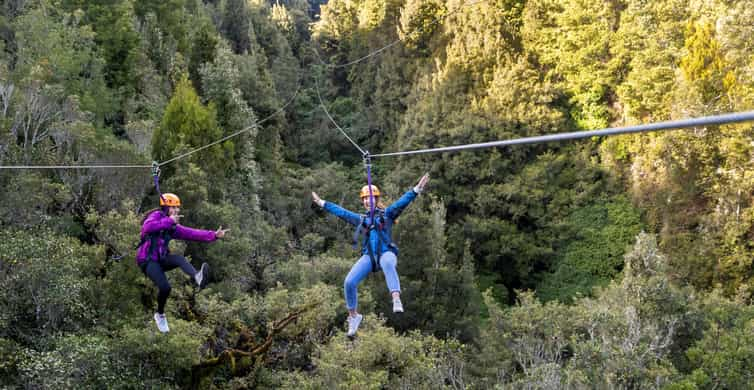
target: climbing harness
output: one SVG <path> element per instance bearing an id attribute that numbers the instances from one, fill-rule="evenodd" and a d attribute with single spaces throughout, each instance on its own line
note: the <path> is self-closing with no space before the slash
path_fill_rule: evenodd
<path id="1" fill-rule="evenodd" d="M 373 188 L 371 177 L 371 159 L 368 151 L 364 151 L 363 158 L 367 173 L 367 182 L 368 194 L 370 201 L 370 205 L 368 214 L 361 217 L 359 222 L 356 227 L 354 232 L 352 246 L 356 249 L 360 241 L 360 237 L 363 233 L 365 236 L 363 244 L 367 249 L 370 259 L 372 267 L 372 272 L 377 272 L 380 268 L 380 259 L 382 254 L 382 247 L 385 242 L 390 240 L 385 239 L 383 231 L 385 223 L 385 210 L 375 207 L 375 195 Z M 378 244 L 376 256 L 373 248 L 370 242 L 370 238 L 373 231 L 376 233 Z M 397 246 L 390 242 L 386 243 L 390 250 L 397 254 Z"/>

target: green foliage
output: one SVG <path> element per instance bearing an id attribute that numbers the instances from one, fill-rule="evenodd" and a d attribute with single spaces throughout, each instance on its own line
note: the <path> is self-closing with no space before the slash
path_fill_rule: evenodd
<path id="1" fill-rule="evenodd" d="M 17 58 L 11 78 L 23 85 L 38 83 L 46 87 L 46 91 L 51 91 L 52 86 L 59 88 L 55 96 L 61 98 L 76 96 L 76 101 L 82 110 L 94 113 L 98 124 L 115 108 L 112 93 L 106 86 L 106 62 L 100 57 L 95 32 L 83 22 L 81 11 L 70 13 L 52 9 L 46 0 L 42 2 L 14 20 L 15 40 Z"/>
<path id="2" fill-rule="evenodd" d="M 705 322 L 708 326 L 702 338 L 686 352 L 693 370 L 684 380 L 695 385 L 700 389 L 729 388 L 751 389 L 754 378 L 752 378 L 751 362 L 754 355 L 753 343 L 754 333 L 754 310 L 751 304 L 747 304 L 746 295 L 742 295 L 733 300 L 722 297 L 718 290 L 709 295 L 701 305 L 702 313 L 705 313 Z"/>
<path id="3" fill-rule="evenodd" d="M 139 44 L 139 36 L 133 25 L 135 16 L 132 2 L 128 1 L 91 1 L 63 0 L 64 7 L 74 12 L 83 12 L 83 20 L 89 25 L 95 33 L 95 38 L 99 52 L 105 62 L 104 72 L 107 83 L 111 88 L 118 89 L 122 97 L 127 97 L 135 93 L 137 74 L 137 52 Z"/>
<path id="4" fill-rule="evenodd" d="M 489 319 L 482 331 L 473 371 L 483 386 L 501 386 L 546 388 L 569 387 L 602 387 L 643 388 L 671 383 L 678 375 L 672 361 L 677 350 L 674 346 L 684 343 L 689 330 L 697 326 L 692 295 L 670 283 L 667 274 L 667 260 L 658 250 L 654 237 L 640 233 L 632 250 L 625 256 L 626 266 L 624 279 L 619 283 L 613 282 L 604 289 L 598 291 L 595 298 L 580 298 L 567 306 L 559 302 L 539 303 L 532 293 L 519 293 L 519 304 L 507 310 L 501 309 L 488 293 L 485 297 L 489 312 Z"/>
<path id="5" fill-rule="evenodd" d="M 623 255 L 625 250 L 632 243 L 642 226 L 639 214 L 624 196 L 601 201 L 576 210 L 566 218 L 566 223 L 574 232 L 574 236 L 563 250 L 554 267 L 554 273 L 547 275 L 540 283 L 536 293 L 544 300 L 556 299 L 569 301 L 578 295 L 590 295 L 593 287 L 606 285 L 618 276 L 623 267 Z"/>
<path id="6" fill-rule="evenodd" d="M 570 94 L 571 115 L 581 129 L 595 129 L 607 127 L 610 117 L 607 105 L 611 87 L 615 81 L 615 72 L 612 66 L 609 49 L 619 17 L 619 10 L 616 3 L 604 2 L 586 2 L 577 0 L 561 2 L 549 0 L 528 2 L 523 12 L 524 25 L 522 32 L 524 46 L 538 56 L 538 60 L 549 67 L 549 72 L 554 78 L 562 79 L 562 86 Z"/>
<path id="7" fill-rule="evenodd" d="M 135 0 L 133 5 L 135 13 L 139 18 L 146 19 L 151 15 L 159 26 L 160 35 L 165 35 L 165 40 L 174 43 L 176 49 L 183 53 L 189 53 L 189 36 L 187 32 L 188 28 L 192 26 L 191 17 L 198 10 L 191 10 L 192 2 L 184 0 L 170 0 L 158 2 L 154 2 L 146 0 Z"/>
<path id="8" fill-rule="evenodd" d="M 670 116 L 670 107 L 673 87 L 676 82 L 676 67 L 680 59 L 684 42 L 684 24 L 689 15 L 687 0 L 674 0 L 660 2 L 628 1 L 625 10 L 621 13 L 620 24 L 616 33 L 616 38 L 611 50 L 615 57 L 615 61 L 625 63 L 625 77 L 621 84 L 617 86 L 616 92 L 623 109 L 626 118 L 662 120 Z"/>
<path id="9" fill-rule="evenodd" d="M 100 264 L 98 270 L 102 275 L 93 282 L 92 287 L 100 292 L 91 297 L 97 309 L 98 315 L 103 321 L 103 327 L 114 328 L 123 324 L 132 324 L 133 319 L 143 315 L 143 309 L 140 299 L 145 292 L 145 288 L 150 283 L 135 263 L 135 246 L 138 242 L 141 217 L 134 212 L 135 207 L 132 202 L 127 202 L 122 205 L 122 210 L 111 210 L 101 215 L 92 211 L 87 214 L 85 220 L 86 225 L 93 234 L 95 240 L 107 248 L 106 253 L 111 259 Z"/>
<path id="10" fill-rule="evenodd" d="M 27 345 L 38 345 L 43 346 L 49 341 L 45 338 L 61 332 L 78 330 L 93 324 L 98 315 L 91 304 L 90 298 L 94 292 L 92 283 L 94 275 L 92 268 L 104 255 L 101 247 L 82 245 L 74 239 L 62 237 L 41 227 L 31 231 L 0 230 L 0 265 L 4 271 L 0 276 L 3 287 L 1 291 L 0 308 L 2 313 L 2 322 L 6 324 L 0 332 L 0 337 L 15 339 Z"/>
<path id="11" fill-rule="evenodd" d="M 14 225 L 24 227 L 38 226 L 44 224 L 55 210 L 71 200 L 71 195 L 65 186 L 37 173 L 33 173 L 26 175 L 16 175 L 9 178 L 0 191 L 0 196 L 3 200 L 0 210 L 0 219 L 3 225 Z"/>
<path id="12" fill-rule="evenodd" d="M 110 387 L 137 386 L 140 380 L 134 377 L 134 371 L 128 370 L 116 354 L 115 342 L 108 337 L 92 336 L 71 336 L 61 337 L 55 340 L 55 348 L 48 351 L 37 351 L 28 349 L 21 354 L 20 377 L 27 386 L 48 388 L 53 387 Z"/>
<path id="13" fill-rule="evenodd" d="M 686 28 L 686 38 L 684 47 L 688 53 L 680 60 L 680 66 L 686 80 L 696 85 L 700 92 L 704 102 L 708 102 L 718 96 L 722 90 L 722 81 L 724 69 L 724 64 L 719 42 L 714 37 L 713 24 L 708 22 L 700 24 L 689 22 Z"/>
<path id="14" fill-rule="evenodd" d="M 159 127 L 155 130 L 152 141 L 152 153 L 155 160 L 164 161 L 186 150 L 203 146 L 222 137 L 222 129 L 218 126 L 215 106 L 211 103 L 207 106 L 202 105 L 188 78 L 184 76 L 178 84 L 173 96 L 167 106 Z M 219 174 L 225 170 L 232 160 L 234 148 L 233 141 L 229 141 L 213 146 L 202 152 L 201 160 L 196 157 L 188 159 L 196 162 L 207 161 L 208 163 L 202 165 L 207 173 Z"/>
<path id="15" fill-rule="evenodd" d="M 222 7 L 222 20 L 219 28 L 225 38 L 230 42 L 234 53 L 243 54 L 249 51 L 251 47 L 251 42 L 249 34 L 250 28 L 250 13 L 247 2 L 242 0 L 228 0 L 220 3 Z"/>
<path id="16" fill-rule="evenodd" d="M 203 19 L 199 21 L 199 25 L 194 33 L 193 41 L 189 57 L 189 74 L 192 81 L 193 85 L 202 86 L 201 80 L 200 69 L 204 64 L 213 62 L 220 40 L 214 26 L 210 20 Z"/>
<path id="17" fill-rule="evenodd" d="M 59 388 L 751 388 L 754 199 L 753 132 L 749 123 L 659 133 L 374 160 L 372 175 L 391 203 L 429 170 L 431 187 L 405 211 L 394 230 L 405 313 L 393 315 L 381 273 L 368 277 L 360 287 L 360 309 L 367 315 L 356 339 L 344 338 L 343 279 L 359 254 L 349 246 L 354 228 L 310 205 L 312 191 L 355 211 L 363 210 L 356 193 L 365 180 L 360 158 L 319 107 L 318 90 L 334 119 L 370 153 L 481 142 L 745 110 L 754 106 L 752 2 L 531 0 L 453 1 L 190 0 L 150 1 L 13 0 L 0 5 L 0 160 L 1 164 L 144 164 L 147 156 L 162 162 L 248 128 L 250 132 L 163 165 L 162 190 L 181 195 L 185 225 L 204 229 L 232 228 L 226 239 L 210 244 L 173 242 L 172 251 L 212 266 L 208 288 L 200 290 L 180 270 L 166 273 L 174 289 L 167 307 L 172 332 L 160 335 L 151 318 L 157 289 L 132 262 L 142 213 L 156 204 L 147 169 L 1 170 L 0 193 L 0 387 Z M 632 251 L 623 253 L 641 229 Z"/>
<path id="18" fill-rule="evenodd" d="M 234 64 L 234 56 L 226 46 L 218 45 L 213 62 L 204 64 L 200 70 L 202 78 L 202 88 L 206 96 L 215 106 L 219 126 L 229 133 L 233 133 L 247 129 L 249 136 L 253 139 L 256 135 L 256 118 L 252 110 L 243 99 L 239 84 L 240 75 Z"/>
<path id="19" fill-rule="evenodd" d="M 281 101 L 288 101 L 300 87 L 301 77 L 300 61 L 293 56 L 292 45 L 286 37 L 291 31 L 277 23 L 273 11 L 268 2 L 261 0 L 254 0 L 251 9 L 251 24 L 253 28 L 253 38 L 257 41 L 252 44 L 251 50 L 260 54 L 264 53 L 266 59 L 265 70 L 269 69 L 269 73 L 273 80 L 276 91 L 274 95 L 279 96 Z M 275 110 L 282 104 L 276 103 Z"/>
<path id="20" fill-rule="evenodd" d="M 447 13 L 443 3 L 434 1 L 426 2 L 419 2 L 409 1 L 404 7 L 401 13 L 399 29 L 399 36 L 406 46 L 410 49 L 415 50 L 422 54 L 428 54 L 429 42 L 428 42 L 435 33 L 438 25 L 437 20 L 443 18 Z"/>
<path id="21" fill-rule="evenodd" d="M 139 382 L 147 386 L 166 387 L 175 387 L 184 386 L 190 383 L 192 365 L 198 364 L 200 360 L 200 352 L 206 339 L 212 331 L 194 322 L 171 317 L 170 322 L 171 333 L 167 336 L 158 332 L 150 318 L 147 328 L 139 327 L 124 328 L 117 334 L 118 340 L 115 344 L 114 354 L 126 362 L 126 369 L 132 373 L 138 373 L 141 378 Z"/>
<path id="22" fill-rule="evenodd" d="M 469 242 L 458 257 L 447 252 L 446 247 L 449 234 L 446 230 L 446 207 L 443 201 L 421 197 L 412 204 L 410 209 L 404 212 L 394 230 L 394 242 L 401 248 L 398 258 L 398 271 L 401 279 L 402 299 L 407 314 L 390 318 L 390 323 L 400 330 L 409 330 L 413 328 L 430 329 L 436 337 L 453 337 L 465 342 L 472 340 L 477 332 L 477 324 L 481 303 L 481 297 L 477 288 L 474 269 L 475 267 Z M 385 296 L 384 283 L 381 276 L 373 279 L 372 290 L 375 297 Z M 377 312 L 390 312 L 390 299 L 377 299 Z"/>
<path id="23" fill-rule="evenodd" d="M 64 170 L 59 175 L 59 180 L 70 189 L 74 198 L 68 207 L 83 215 L 86 209 L 91 207 L 97 210 L 109 210 L 113 206 L 142 195 L 143 191 L 142 179 L 145 171 L 123 169 L 112 171 L 91 169 L 86 171 L 73 172 Z M 147 159 L 132 147 L 130 143 L 113 135 L 110 131 L 95 128 L 83 121 L 76 121 L 68 124 L 66 131 L 54 135 L 57 150 L 61 163 L 76 164 L 81 161 L 93 164 L 99 161 L 110 163 L 113 157 L 117 155 L 122 164 L 146 164 Z"/>
<path id="24" fill-rule="evenodd" d="M 18 375 L 18 365 L 22 360 L 23 352 L 22 347 L 12 340 L 3 338 L 0 338 L 0 357 L 3 357 L 0 361 L 0 386 L 5 386 L 12 387 L 21 385 L 21 383 L 17 381 Z M 0 327 L 6 328 L 7 324 L 3 322 L 4 318 L 0 316 Z"/>
<path id="25" fill-rule="evenodd" d="M 320 349 L 314 359 L 315 371 L 311 373 L 294 373 L 289 375 L 282 388 L 302 388 L 306 389 L 327 388 L 343 389 L 362 388 L 413 388 L 426 389 L 449 388 L 464 382 L 459 372 L 458 359 L 463 348 L 456 342 L 452 340 L 443 341 L 415 332 L 402 336 L 385 326 L 382 319 L 372 316 L 365 316 L 359 335 L 353 342 L 340 333 Z"/>

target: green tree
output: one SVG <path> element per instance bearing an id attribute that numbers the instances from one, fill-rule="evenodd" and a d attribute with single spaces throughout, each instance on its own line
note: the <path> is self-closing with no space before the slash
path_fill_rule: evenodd
<path id="1" fill-rule="evenodd" d="M 424 389 L 451 388 L 463 385 L 465 379 L 459 359 L 462 348 L 458 343 L 452 340 L 443 341 L 415 332 L 402 336 L 385 326 L 380 318 L 367 315 L 364 320 L 360 334 L 356 341 L 350 341 L 340 333 L 320 348 L 314 359 L 316 370 L 309 374 L 298 372 L 287 375 L 282 388 L 301 389 L 329 388 L 344 389 L 357 388 L 372 389 L 402 387 Z"/>
<path id="2" fill-rule="evenodd" d="M 197 86 L 202 86 L 200 70 L 204 64 L 213 62 L 216 51 L 220 42 L 220 39 L 214 26 L 209 19 L 201 19 L 199 25 L 194 33 L 193 41 L 189 57 L 189 74 L 193 84 Z M 204 90 L 200 88 L 200 93 Z"/>
<path id="3" fill-rule="evenodd" d="M 684 23 L 689 16 L 687 0 L 657 2 L 629 1 L 621 14 L 620 22 L 615 39 L 611 46 L 611 52 L 625 76 L 615 90 L 621 105 L 624 118 L 639 120 L 663 120 L 669 118 L 673 88 L 677 77 L 676 72 L 684 44 Z"/>
<path id="4" fill-rule="evenodd" d="M 223 35 L 231 44 L 234 53 L 239 54 L 245 54 L 249 52 L 251 48 L 251 38 L 249 33 L 251 28 L 250 13 L 247 2 L 242 0 L 227 0 L 221 3 L 222 9 L 222 17 L 219 28 Z"/>
<path id="5" fill-rule="evenodd" d="M 76 239 L 60 236 L 49 230 L 39 228 L 32 231 L 16 231 L 7 229 L 0 231 L 0 244 L 2 248 L 0 262 L 4 268 L 13 271 L 2 274 L 2 282 L 5 287 L 1 292 L 2 322 L 6 324 L 0 331 L 0 337 L 16 340 L 23 345 L 35 348 L 46 348 L 49 341 L 48 337 L 62 332 L 86 329 L 94 324 L 98 316 L 89 298 L 95 294 L 93 288 L 94 274 L 92 270 L 103 256 L 103 247 L 81 245 Z"/>
<path id="6" fill-rule="evenodd" d="M 567 302 L 579 295 L 586 296 L 590 295 L 594 287 L 607 285 L 611 280 L 619 279 L 620 272 L 623 268 L 623 254 L 633 242 L 642 227 L 640 215 L 625 197 L 616 198 L 598 201 L 591 205 L 574 210 L 566 219 L 566 224 L 574 231 L 573 238 L 569 239 L 556 260 L 551 274 L 546 274 L 538 284 L 537 295 L 544 300 L 558 299 Z"/>
<path id="7" fill-rule="evenodd" d="M 705 316 L 705 328 L 703 337 L 686 352 L 690 361 L 691 371 L 679 384 L 686 384 L 698 389 L 729 388 L 751 389 L 753 380 L 750 363 L 754 353 L 752 346 L 754 335 L 750 328 L 754 325 L 754 312 L 751 305 L 747 303 L 747 293 L 741 294 L 734 299 L 728 299 L 723 297 L 719 290 L 707 296 L 701 306 L 701 311 Z"/>
<path id="8" fill-rule="evenodd" d="M 194 2 L 185 0 L 171 0 L 156 2 L 145 0 L 134 0 L 134 10 L 137 17 L 141 19 L 149 18 L 150 13 L 154 17 L 160 31 L 169 37 L 166 40 L 174 42 L 176 50 L 187 55 L 190 51 L 190 37 L 188 30 L 193 24 L 192 16 L 199 13 L 199 9 L 193 8 Z"/>
<path id="9" fill-rule="evenodd" d="M 176 87 L 173 96 L 167 106 L 160 125 L 154 132 L 152 142 L 152 150 L 153 158 L 158 161 L 164 161 L 188 150 L 204 146 L 221 138 L 222 130 L 218 125 L 215 105 L 211 103 L 207 106 L 202 105 L 199 98 L 187 77 L 183 77 Z M 232 142 L 227 142 L 212 146 L 190 157 L 188 160 L 204 167 L 207 173 L 220 174 L 231 164 L 234 150 Z"/>
<path id="10" fill-rule="evenodd" d="M 16 87 L 20 87 L 45 91 L 44 96 L 60 101 L 74 95 L 82 110 L 95 113 L 97 125 L 103 123 L 106 116 L 114 110 L 114 102 L 112 93 L 106 86 L 105 61 L 99 56 L 95 32 L 83 22 L 81 11 L 69 13 L 51 8 L 46 0 L 14 20 L 15 40 L 17 58 L 11 79 L 19 83 Z"/>
<path id="11" fill-rule="evenodd" d="M 684 47 L 687 54 L 680 60 L 680 67 L 686 80 L 698 89 L 704 103 L 718 99 L 723 90 L 723 78 L 725 70 L 725 66 L 721 51 L 720 44 L 714 37 L 714 27 L 712 23 L 708 22 L 697 23 L 689 22 L 686 28 L 686 38 Z"/>
<path id="12" fill-rule="evenodd" d="M 575 0 L 563 2 L 544 0 L 528 2 L 523 12 L 524 21 L 522 31 L 524 46 L 537 56 L 538 62 L 548 66 L 548 72 L 553 78 L 562 80 L 563 87 L 571 97 L 569 101 L 571 107 L 570 114 L 581 129 L 595 129 L 607 127 L 610 117 L 608 102 L 617 72 L 612 68 L 614 64 L 611 60 L 610 47 L 619 19 L 618 3 Z"/>

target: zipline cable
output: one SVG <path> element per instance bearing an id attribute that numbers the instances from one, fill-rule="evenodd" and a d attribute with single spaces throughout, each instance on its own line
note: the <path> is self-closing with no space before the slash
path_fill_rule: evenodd
<path id="1" fill-rule="evenodd" d="M 344 68 L 356 64 L 374 56 L 397 44 L 401 42 L 400 38 L 391 43 L 357 59 L 343 64 L 339 64 L 335 65 L 324 62 L 322 58 L 317 55 L 322 65 L 333 69 Z M 428 28 L 454 14 L 460 11 L 465 7 L 489 1 L 490 0 L 477 0 L 465 4 L 453 11 L 446 14 L 441 17 L 435 19 L 430 23 L 423 27 Z M 411 32 L 419 31 L 424 32 L 424 28 L 420 28 Z"/>
<path id="2" fill-rule="evenodd" d="M 151 165 L 18 165 L 16 166 L 0 166 L 0 169 L 111 169 L 124 168 L 128 169 L 143 168 L 151 168 Z"/>
<path id="3" fill-rule="evenodd" d="M 361 154 L 364 155 L 366 154 L 365 150 L 360 147 L 338 124 L 333 118 L 330 114 L 322 98 L 319 87 L 319 82 L 317 77 L 315 75 L 315 87 L 320 104 L 320 105 L 328 118 L 336 127 Z"/>
<path id="4" fill-rule="evenodd" d="M 586 131 L 563 133 L 506 140 L 452 146 L 385 153 L 371 155 L 372 158 L 431 153 L 438 153 L 495 147 L 552 142 L 578 139 L 591 137 L 616 135 L 663 130 L 687 128 L 710 125 L 717 125 L 750 121 L 754 121 L 754 111 L 741 112 L 672 121 L 668 121 L 632 126 Z"/>

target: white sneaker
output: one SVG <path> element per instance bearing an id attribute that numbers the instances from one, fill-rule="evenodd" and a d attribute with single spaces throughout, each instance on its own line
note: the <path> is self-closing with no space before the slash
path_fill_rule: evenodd
<path id="1" fill-rule="evenodd" d="M 355 316 L 349 316 L 348 321 L 348 331 L 347 336 L 352 337 L 350 336 L 354 336 L 358 328 L 363 317 L 360 313 Z"/>
<path id="2" fill-rule="evenodd" d="M 157 326 L 160 332 L 165 333 L 169 332 L 169 328 L 167 320 L 165 315 L 164 314 L 155 313 L 154 318 L 157 324 Z"/>
<path id="3" fill-rule="evenodd" d="M 207 278 L 207 273 L 209 269 L 209 268 L 207 263 L 203 263 L 200 269 L 195 275 L 194 277 L 197 284 L 201 289 L 205 286 Z"/>
<path id="4" fill-rule="evenodd" d="M 404 311 L 401 300 L 399 298 L 397 299 L 393 299 L 393 312 L 396 313 L 403 313 Z"/>

